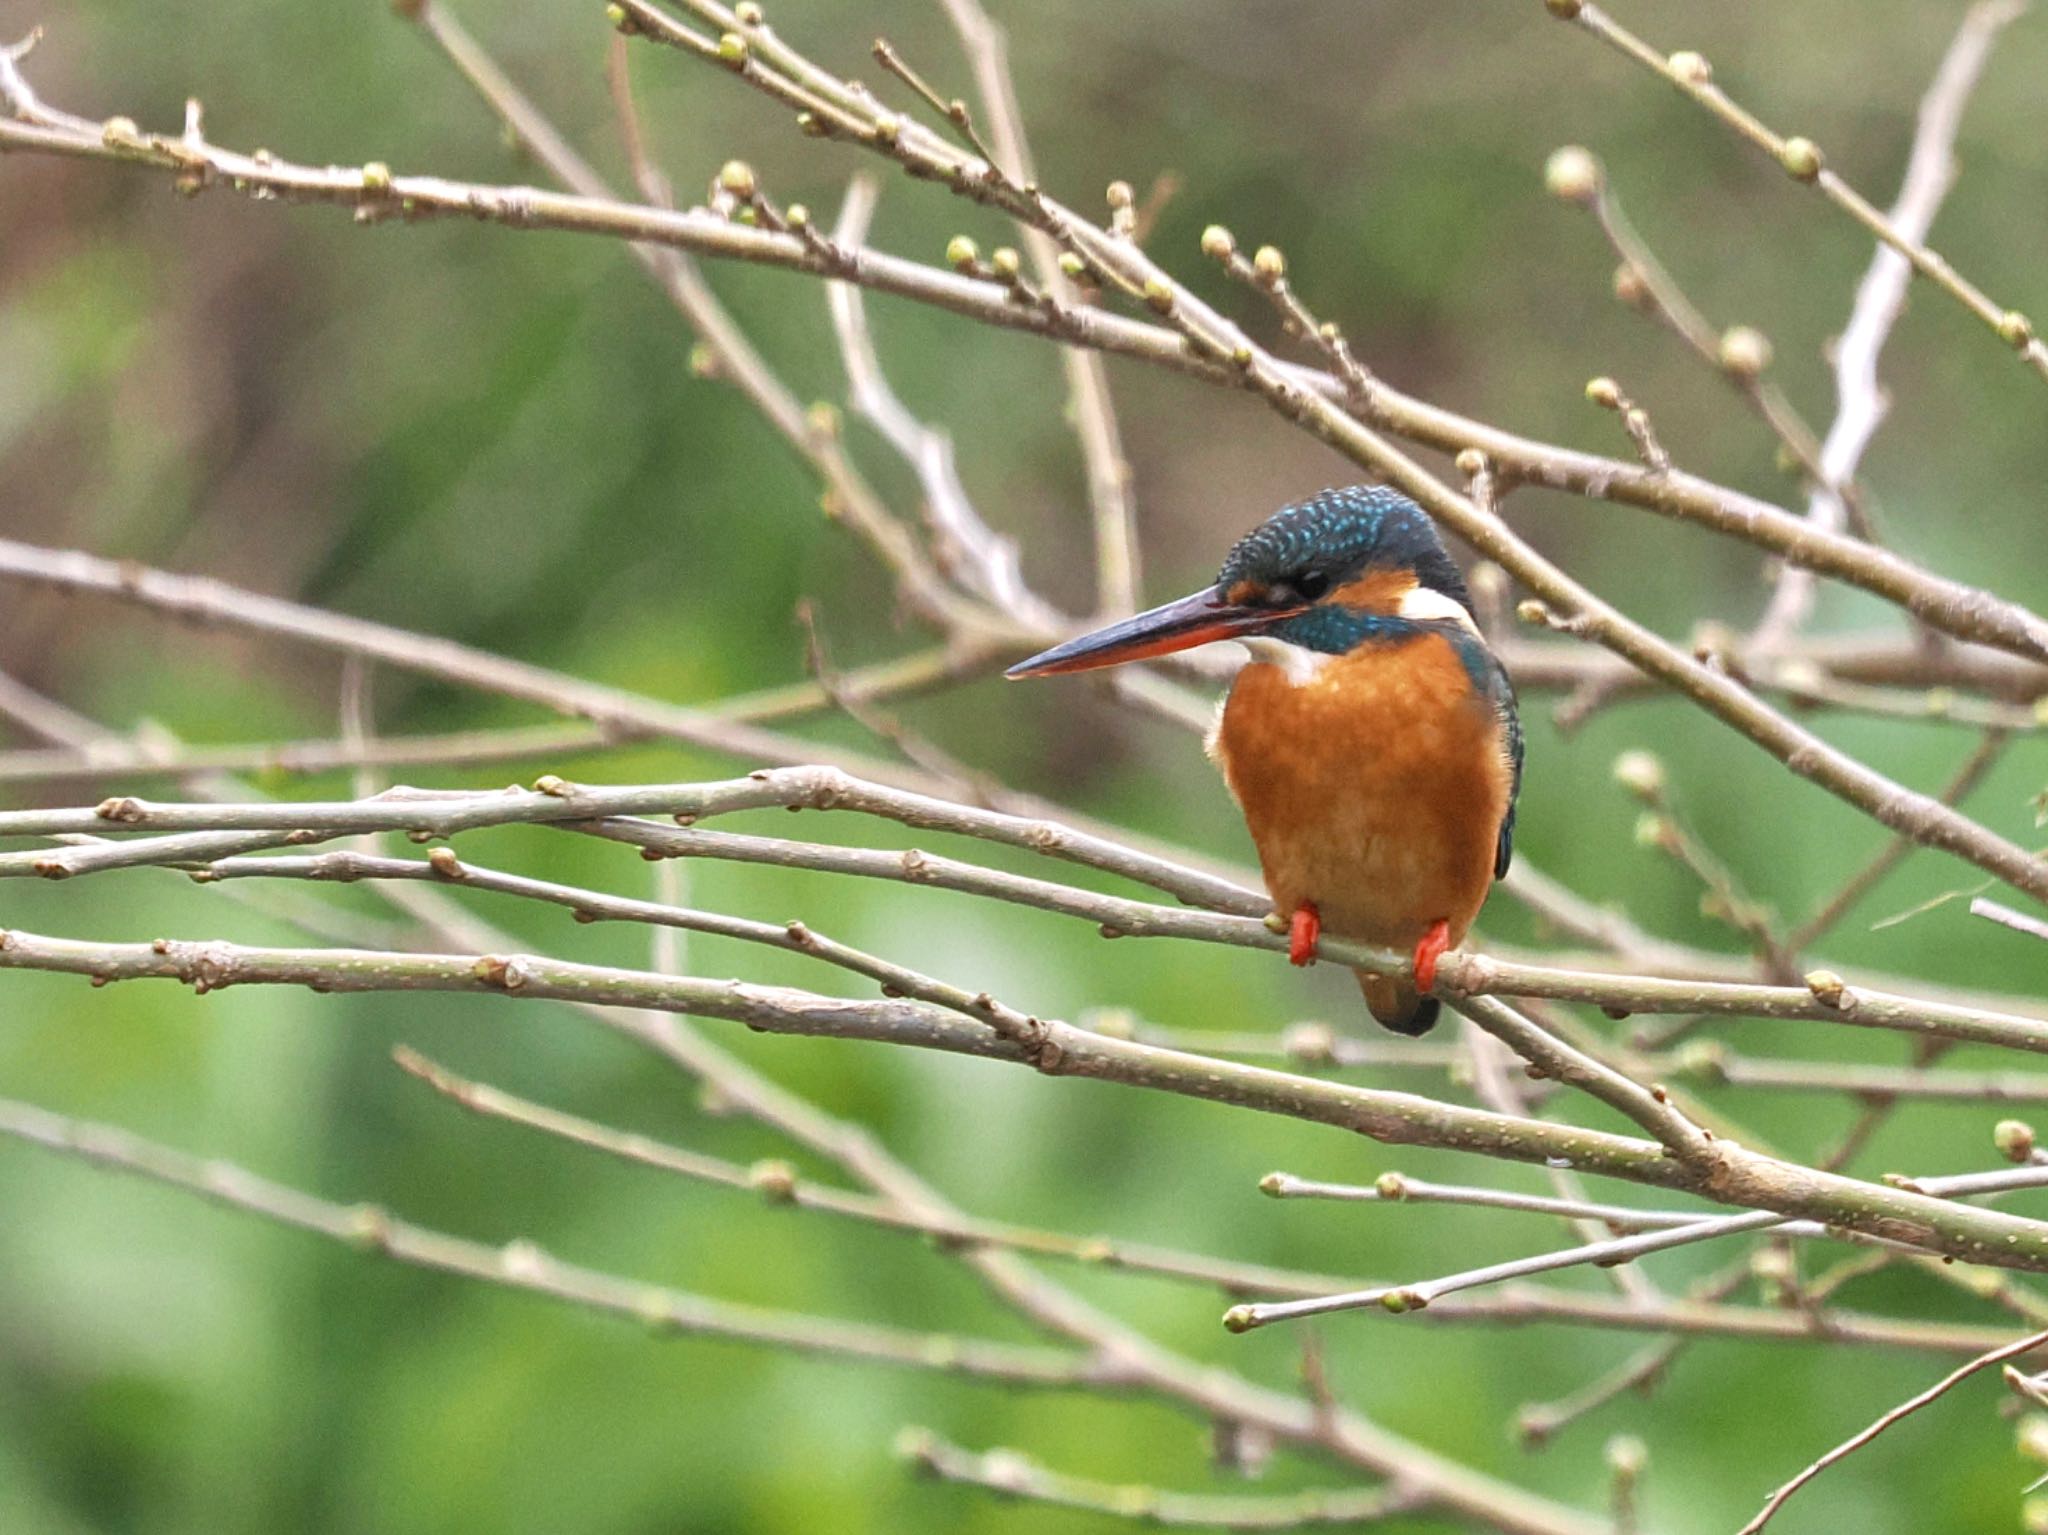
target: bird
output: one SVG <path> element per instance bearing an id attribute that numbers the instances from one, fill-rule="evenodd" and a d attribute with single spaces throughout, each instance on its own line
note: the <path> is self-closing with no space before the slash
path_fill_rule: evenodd
<path id="1" fill-rule="evenodd" d="M 1218 641 L 1237 641 L 1249 654 L 1223 701 L 1206 745 L 1245 818 L 1275 911 L 1288 922 L 1290 960 L 1312 964 L 1323 934 L 1412 955 L 1407 974 L 1356 971 L 1371 1014 L 1392 1032 L 1420 1036 L 1437 1022 L 1436 967 L 1443 953 L 1460 944 L 1511 858 L 1525 747 L 1512 682 L 1484 638 L 1466 585 L 1429 517 L 1412 499 L 1385 485 L 1332 488 L 1278 510 L 1231 547 L 1212 586 L 1043 651 L 1008 669 L 1010 679 L 1058 675 L 1157 657 Z"/>

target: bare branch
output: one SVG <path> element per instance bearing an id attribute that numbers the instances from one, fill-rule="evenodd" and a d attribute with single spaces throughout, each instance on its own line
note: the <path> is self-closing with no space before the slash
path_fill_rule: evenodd
<path id="1" fill-rule="evenodd" d="M 14 931 L 0 935 L 0 967 L 51 970 L 110 980 L 175 979 L 203 992 L 240 984 L 303 985 L 326 991 L 458 991 L 528 1000 L 556 1000 L 724 1018 L 769 1032 L 875 1040 L 1027 1064 L 1046 1074 L 1095 1077 L 1329 1124 L 1385 1142 L 1433 1144 L 1509 1160 L 1545 1162 L 1558 1157 L 1578 1169 L 1656 1186 L 1704 1191 L 1723 1202 L 1820 1222 L 1990 1266 L 2048 1270 L 2048 1224 L 1949 1203 L 1910 1189 L 1871 1184 L 1793 1166 L 1721 1140 L 1711 1166 L 1692 1170 L 1649 1141 L 1467 1109 L 1409 1095 L 1324 1082 L 1093 1034 L 1053 1020 L 1036 1019 L 1028 1040 L 925 1003 L 908 1000 L 844 1001 L 790 989 L 666 976 L 524 955 L 443 955 L 331 949 L 263 949 L 224 943 L 95 944 Z"/>
<path id="2" fill-rule="evenodd" d="M 1153 1527 L 1253 1531 L 1314 1529 L 1372 1524 L 1413 1511 L 1426 1500 L 1415 1490 L 1396 1485 L 1367 1491 L 1331 1490 L 1268 1496 L 1186 1494 L 1130 1483 L 1113 1484 L 1054 1472 L 1011 1450 L 993 1450 L 978 1455 L 953 1445 L 926 1430 L 912 1428 L 900 1435 L 897 1450 L 920 1473 L 945 1482 L 981 1487 L 1004 1497 L 1114 1517 Z"/>
<path id="3" fill-rule="evenodd" d="M 1015 541 L 997 536 L 975 509 L 960 480 L 950 437 L 915 418 L 890 388 L 876 352 L 859 286 L 841 280 L 828 284 L 829 307 L 855 410 L 873 425 L 917 473 L 940 557 L 967 585 L 998 608 L 1047 633 L 1060 632 L 1065 619 L 1036 596 L 1023 581 Z M 880 190 L 874 178 L 862 174 L 853 180 L 830 239 L 841 251 L 864 246 Z"/>
<path id="4" fill-rule="evenodd" d="M 1098 613 L 1113 617 L 1136 610 L 1141 587 L 1139 553 L 1132 479 L 1101 358 L 1093 350 L 1067 348 L 1061 354 L 1069 385 L 1072 422 L 1083 452 L 1094 534 Z M 1015 183 L 1026 186 L 1036 180 L 1002 31 L 977 0 L 943 0 L 944 8 L 960 39 L 975 77 L 977 91 L 989 115 L 992 161 Z M 1059 245 L 1043 231 L 1026 221 L 1021 228 L 1038 283 L 1055 306 L 1073 307 L 1079 297 L 1061 266 Z"/>
<path id="5" fill-rule="evenodd" d="M 1628 1235 L 1487 1266 L 1433 1280 L 1267 1304 L 1240 1304 L 1226 1314 L 1226 1325 L 1238 1332 L 1282 1321 L 1375 1305 L 1396 1315 L 1424 1309 L 1442 1297 L 1462 1291 L 1585 1264 L 1612 1265 L 1671 1248 L 1759 1230 L 1800 1238 L 1843 1238 L 1821 1222 L 1786 1221 L 1762 1211 L 1739 1216 L 1671 1220 L 1656 1212 L 1624 1211 L 1611 1223 L 1620 1228 L 1638 1227 Z M 1414 1181 L 1402 1178 L 1374 1186 L 1372 1199 L 1436 1198 L 1439 1202 L 1481 1204 L 1541 1213 L 1587 1215 L 1607 1220 L 1609 1207 L 1578 1205 L 1477 1189 L 1449 1190 L 1422 1184 L 1425 1194 L 1414 1195 Z M 1911 1180 L 1919 1191 L 1949 1198 L 2048 1184 L 2048 1168 L 2029 1168 L 2017 1180 L 2011 1171 Z M 1369 1197 L 1363 1192 L 1287 1179 L 1276 1188 L 1272 1177 L 1261 1184 L 1269 1193 L 1312 1194 L 1321 1197 Z"/>
<path id="6" fill-rule="evenodd" d="M 1820 448 L 1818 472 L 1806 515 L 1815 527 L 1838 531 L 1849 512 L 1846 489 L 1889 404 L 1878 377 L 1879 355 L 1904 304 L 1913 266 L 1898 245 L 1882 239 L 1860 283 L 1847 326 L 1835 344 L 1833 360 L 1837 400 L 1836 415 Z M 1954 148 L 1965 107 L 2000 32 L 2026 9 L 2026 0 L 1980 0 L 1968 10 L 1923 99 L 1900 193 L 1886 217 L 1904 243 L 1923 243 L 1955 177 Z M 1787 566 L 1756 633 L 1759 644 L 1770 647 L 1798 629 L 1812 610 L 1816 588 L 1811 572 Z"/>
<path id="7" fill-rule="evenodd" d="M 82 135 L 0 120 L 0 149 L 120 160 L 179 175 L 197 168 L 207 183 L 247 189 L 278 200 L 324 202 L 413 219 L 450 215 L 503 223 L 509 227 L 590 233 L 841 278 L 936 305 L 990 324 L 1033 332 L 1071 345 L 1113 351 L 1241 388 L 1259 383 L 1223 358 L 1187 347 L 1176 330 L 1077 306 L 1019 306 L 1008 286 L 864 250 L 848 271 L 797 234 L 749 227 L 701 210 L 679 212 L 526 188 L 484 187 L 425 177 L 385 176 L 293 166 L 158 136 Z M 1680 473 L 1657 475 L 1641 466 L 1528 441 L 1381 387 L 1373 395 L 1374 419 L 1418 444 L 1453 451 L 1473 447 L 1514 478 L 1626 503 L 1714 528 L 1896 602 L 1944 633 L 2048 661 L 2048 622 L 1988 592 L 1943 579 L 1889 552 L 1817 530 L 1784 510 Z M 1274 361 L 1268 367 L 1278 381 L 1331 402 L 1344 399 L 1347 386 L 1334 376 Z M 917 162 L 925 174 L 955 182 L 966 166 L 951 149 Z M 637 0 L 623 6 L 637 26 L 674 25 Z M 1346 430 L 1334 437 L 1338 447 L 1360 457 L 1363 440 Z"/>
<path id="8" fill-rule="evenodd" d="M 339 1206 L 217 1160 L 197 1159 L 106 1125 L 65 1117 L 13 1100 L 0 1100 L 0 1134 L 166 1185 L 405 1264 L 530 1292 L 635 1322 L 657 1335 L 713 1336 L 914 1369 L 943 1371 L 1013 1386 L 1114 1388 L 1123 1383 L 1114 1367 L 1081 1354 L 855 1323 L 720 1300 L 571 1265 L 521 1238 L 495 1248 L 411 1224 L 373 1205 Z"/>
<path id="9" fill-rule="evenodd" d="M 856 780 L 831 768 L 767 770 L 723 783 L 600 788 L 544 777 L 533 790 L 437 791 L 395 789 L 366 801 L 176 805 L 116 796 L 93 808 L 0 812 L 0 836 L 84 834 L 96 840 L 68 851 L 0 854 L 0 875 L 58 877 L 149 863 L 206 864 L 261 848 L 381 831 L 401 831 L 423 840 L 490 826 L 550 823 L 631 843 L 654 856 L 712 856 L 892 879 L 1017 901 L 1093 921 L 1124 936 L 1185 938 L 1279 951 L 1286 940 L 1263 921 L 1269 901 L 1235 882 L 1048 820 L 977 809 Z M 1499 994 L 1587 1003 L 1625 1012 L 1695 1012 L 1835 1022 L 2040 1051 L 2048 1049 L 2048 1021 L 1854 986 L 1833 972 L 1814 971 L 1803 986 L 1665 979 L 1538 966 L 1456 950 L 1439 962 L 1438 992 L 1456 1003 Z M 913 851 L 895 853 L 661 826 L 636 817 L 659 814 L 686 820 L 768 807 L 847 810 L 886 817 L 907 825 L 982 838 L 1116 873 L 1210 909 L 1194 911 L 1099 894 Z M 1402 955 L 1331 940 L 1326 957 L 1395 974 L 1408 962 Z M 107 841 L 99 833 L 171 830 L 171 835 Z"/>
<path id="10" fill-rule="evenodd" d="M 553 711 L 651 737 L 678 739 L 760 762 L 817 761 L 825 749 L 747 723 L 614 689 L 447 640 L 320 610 L 201 577 L 179 575 L 72 551 L 55 551 L 0 539 L 0 578 L 117 598 L 204 625 L 246 629 L 375 660 L 396 669 L 534 703 Z M 852 754 L 832 754 L 862 776 L 901 783 L 916 780 L 890 764 Z"/>
<path id="11" fill-rule="evenodd" d="M 947 1248 L 989 1248 L 1207 1285 L 1229 1294 L 1272 1293 L 1320 1294 L 1345 1287 L 1336 1277 L 1235 1262 L 1139 1243 L 1087 1237 L 964 1216 L 911 1211 L 874 1196 L 848 1192 L 800 1177 L 788 1163 L 770 1160 L 747 1166 L 672 1146 L 642 1135 L 630 1134 L 517 1097 L 489 1085 L 464 1078 L 401 1046 L 393 1056 L 402 1069 L 475 1114 L 514 1123 L 635 1163 L 699 1181 L 754 1193 L 769 1205 L 819 1211 L 932 1238 Z"/>

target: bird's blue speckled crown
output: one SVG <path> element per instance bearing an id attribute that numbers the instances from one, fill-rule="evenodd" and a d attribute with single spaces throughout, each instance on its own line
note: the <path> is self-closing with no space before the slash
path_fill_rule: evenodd
<path id="1" fill-rule="evenodd" d="M 1231 550 L 1219 571 L 1218 586 L 1225 591 L 1242 580 L 1267 588 L 1290 587 L 1301 590 L 1304 577 L 1316 577 L 1324 587 L 1337 587 L 1373 567 L 1413 569 L 1419 584 L 1447 594 L 1471 612 L 1472 603 L 1461 574 L 1448 555 L 1432 521 L 1411 499 L 1383 485 L 1331 489 L 1281 509 L 1244 537 Z"/>

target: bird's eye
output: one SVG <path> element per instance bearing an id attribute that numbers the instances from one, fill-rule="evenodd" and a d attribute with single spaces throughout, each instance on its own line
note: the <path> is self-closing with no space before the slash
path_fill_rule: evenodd
<path id="1" fill-rule="evenodd" d="M 1309 571 L 1299 576 L 1290 583 L 1296 592 L 1305 600 L 1311 602 L 1319 600 L 1329 588 L 1329 577 L 1320 571 Z"/>

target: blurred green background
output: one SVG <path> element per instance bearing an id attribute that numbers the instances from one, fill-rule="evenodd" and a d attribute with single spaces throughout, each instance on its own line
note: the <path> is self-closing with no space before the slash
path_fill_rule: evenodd
<path id="1" fill-rule="evenodd" d="M 334 211 L 174 198 L 158 176 L 20 156 L 0 164 L 0 530 L 195 572 L 488 647 L 660 697 L 693 702 L 804 675 L 793 604 L 811 594 L 841 665 L 910 649 L 874 565 L 818 514 L 816 484 L 727 385 L 691 376 L 685 329 L 614 246 L 463 224 L 358 229 Z M 909 1479 L 889 1451 L 907 1422 L 1116 1480 L 1216 1489 L 1203 1426 L 1164 1407 L 1028 1393 L 685 1339 L 386 1263 L 17 1145 L 0 1145 L 0 1531 L 1055 1531 L 1107 1524 Z M 1843 321 L 1869 242 L 1660 84 L 1525 1 L 1283 0 L 1000 4 L 1045 184 L 1087 209 L 1110 178 L 1181 177 L 1150 248 L 1243 314 L 1194 251 L 1208 221 L 1284 247 L 1303 295 L 1401 387 L 1537 437 L 1625 453 L 1582 382 L 1615 373 L 1685 467 L 1796 505 L 1766 436 L 1713 376 L 1608 294 L 1611 262 L 1588 218 L 1542 195 L 1542 161 L 1564 141 L 1600 152 L 1628 209 L 1710 317 L 1771 333 L 1783 382 L 1816 422 L 1832 409 L 1822 346 Z M 665 1179 L 459 1113 L 387 1064 L 394 1042 L 563 1107 L 747 1160 L 787 1149 L 702 1102 L 674 1072 L 567 1010 L 476 1001 L 116 987 L 10 973 L 0 990 L 0 1094 L 108 1121 L 345 1201 L 706 1293 L 916 1326 L 1025 1337 L 965 1276 L 912 1240 Z M 1410 1279 L 1532 1250 L 1551 1230 L 1458 1211 L 1277 1205 L 1255 1192 L 1262 1172 L 1542 1180 L 1147 1094 L 853 1044 L 757 1039 L 714 1024 L 715 1037 L 886 1142 L 974 1212 L 1369 1277 Z M 1629 1335 L 1465 1328 L 1353 1314 L 1322 1329 L 1337 1388 L 1392 1429 L 1563 1499 L 1598 1505 L 1610 1432 L 1647 1438 L 1649 1528 L 1728 1531 L 1798 1465 L 1947 1368 L 1931 1358 L 1711 1342 L 1690 1352 L 1654 1399 L 1608 1408 L 1538 1455 L 1510 1442 L 1515 1407 L 1566 1393 L 1641 1346 Z M 110 0 L 57 8 L 0 0 L 0 33 L 49 26 L 30 73 L 53 105 L 170 130 L 193 94 L 222 144 L 500 182 L 533 177 L 447 65 L 382 5 Z M 1727 948 L 1686 874 L 1632 843 L 1634 808 L 1605 782 L 1618 750 L 1654 745 L 1704 837 L 1779 912 L 1802 916 L 1884 840 L 1878 829 L 1683 707 L 1631 704 L 1564 740 L 1534 698 L 1520 847 L 1532 862 L 1667 935 Z M 1103 944 L 1084 926 L 939 895 L 710 864 L 687 870 L 693 903 L 820 928 L 1058 1017 L 1105 1004 L 1192 1029 L 1365 1024 L 1348 978 L 1199 946 Z M 1943 571 L 2044 607 L 2042 386 L 1953 304 L 1918 291 L 1887 353 L 1893 415 L 1866 464 L 1887 538 Z M 1888 203 L 1921 93 L 1964 8 L 1922 0 L 1714 6 L 1633 0 L 1622 15 L 1661 46 L 1700 48 L 1735 95 Z M 193 742 L 327 735 L 336 727 L 334 657 L 8 587 L 0 667 L 115 726 L 152 718 Z M 1056 601 L 1089 600 L 1083 483 L 1051 349 L 878 297 L 870 309 L 896 387 L 957 437 L 967 485 Z M 903 712 L 973 763 L 1156 835 L 1243 861 L 1244 833 L 1193 742 L 1068 685 L 1007 692 L 990 680 Z M 1154 600 L 1205 579 L 1227 541 L 1277 503 L 1356 473 L 1249 399 L 1112 362 Z M 1970 110 L 1938 245 L 2001 301 L 2048 313 L 2048 15 L 2010 29 Z M 2012 1531 L 2029 1478 L 1984 1382 L 1820 1482 L 1781 1521 L 1785 1530 Z M 1664 633 L 1754 618 L 1764 597 L 1755 554 L 1627 509 L 1520 491 L 1510 513 L 1537 544 Z M 832 208 L 857 163 L 712 69 L 648 49 L 633 61 L 655 147 L 686 197 L 743 154 L 777 197 Z M 1827 948 L 1828 958 L 2040 995 L 2048 950 L 1945 906 L 1877 935 L 1866 924 L 1975 878 L 1930 854 L 1892 879 Z M 0 923 L 74 935 L 296 941 L 276 915 L 153 871 L 0 891 Z M 464 0 L 458 14 L 608 172 L 620 169 L 603 86 L 601 5 Z M 770 17 L 792 41 L 852 72 L 882 31 L 947 90 L 968 78 L 936 4 L 782 0 Z M 1296 1336 L 1226 1336 L 1215 1296 L 1129 1276 L 1062 1274 L 1181 1349 L 1281 1385 L 1295 1378 Z M 845 388 L 816 284 L 775 272 L 714 269 L 717 286 L 802 394 L 836 401 Z M 1856 1170 L 1984 1166 L 1992 1108 L 1903 1111 Z M 1973 739 L 1951 725 L 1827 719 L 1825 734 L 1919 788 L 1941 784 Z M 647 867 L 621 850 L 506 832 L 476 847 L 531 872 L 645 894 Z M 988 216 L 900 179 L 886 187 L 876 242 L 933 260 L 954 231 L 1003 238 Z M 664 746 L 409 780 L 490 783 L 544 769 L 620 782 L 725 775 L 735 763 Z M 388 733 L 524 721 L 531 712 L 380 673 L 376 725 Z M 496 904 L 483 911 L 549 953 L 641 964 L 645 938 Z M 1849 1123 L 1841 1100 L 1726 1096 L 1759 1136 L 1810 1153 Z M 1971 804 L 2003 836 L 2031 840 L 2044 754 L 2023 741 Z M 1798 1026 L 1725 1030 L 1744 1049 L 1901 1062 L 1905 1043 Z M 1920 1316 L 1997 1320 L 1922 1275 L 1890 1275 L 1851 1290 L 1852 1304 Z M 691 969 L 835 988 L 842 978 L 783 957 L 692 938 Z M 1827 592 L 1822 627 L 1888 623 L 1873 603 Z M 906 508 L 909 478 L 857 427 L 855 449 Z M 1720 1260 L 1696 1250 L 1651 1265 L 1673 1289 Z M 1335 1480 L 1284 1457 L 1255 1491 Z M 343 794 L 340 778 L 265 783 L 273 793 Z M 901 846 L 884 827 L 808 831 Z M 1488 930 L 1528 936 L 1502 901 Z"/>

